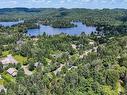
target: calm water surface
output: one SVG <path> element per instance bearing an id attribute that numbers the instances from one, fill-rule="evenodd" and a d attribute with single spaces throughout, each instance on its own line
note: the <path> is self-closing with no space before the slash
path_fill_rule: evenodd
<path id="1" fill-rule="evenodd" d="M 71 35 L 78 35 L 82 33 L 83 32 L 87 33 L 85 34 L 90 34 L 91 32 L 95 32 L 96 31 L 96 27 L 91 26 L 87 26 L 83 24 L 81 23 L 83 22 L 73 22 L 73 24 L 77 25 L 77 27 L 67 28 L 54 28 L 50 26 L 42 25 L 40 25 L 40 29 L 28 29 L 27 32 L 28 30 L 27 34 L 31 36 L 33 36 L 42 35 L 44 32 L 49 35 L 53 35 L 57 34 L 64 33 Z M 21 23 L 25 22 L 23 21 L 18 21 L 16 22 L 0 22 L 0 25 L 7 27 L 7 26 L 12 27 L 10 26 L 18 24 Z"/>
<path id="2" fill-rule="evenodd" d="M 31 36 L 33 36 L 42 35 L 44 32 L 49 35 L 53 35 L 57 34 L 64 33 L 71 35 L 78 35 L 82 33 L 83 32 L 87 33 L 85 34 L 90 34 L 91 32 L 95 32 L 96 31 L 96 27 L 88 26 L 85 25 L 80 22 L 73 22 L 76 26 L 77 24 L 77 27 L 67 28 L 54 28 L 50 26 L 40 25 L 40 29 L 28 29 L 28 30 L 27 34 Z"/>
<path id="3" fill-rule="evenodd" d="M 16 21 L 14 22 L 0 22 L 0 26 L 1 25 L 5 27 L 11 27 L 13 25 L 20 24 L 18 23 L 23 23 L 25 21 Z"/>

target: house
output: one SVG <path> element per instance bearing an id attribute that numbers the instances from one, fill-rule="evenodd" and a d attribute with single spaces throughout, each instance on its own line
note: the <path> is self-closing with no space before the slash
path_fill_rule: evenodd
<path id="1" fill-rule="evenodd" d="M 11 54 L 9 55 L 5 58 L 1 60 L 1 65 L 2 63 L 4 67 L 8 66 L 8 64 L 17 64 L 18 62 L 14 59 L 12 55 Z"/>
<path id="2" fill-rule="evenodd" d="M 89 44 L 90 45 L 94 45 L 96 43 L 94 41 L 90 41 Z"/>
<path id="3" fill-rule="evenodd" d="M 6 91 L 5 87 L 2 85 L 0 85 L 0 93 L 2 90 Z"/>
<path id="4" fill-rule="evenodd" d="M 52 54 L 51 56 L 55 58 L 59 58 L 62 57 L 63 53 L 58 53 L 60 54 L 56 53 L 58 54 Z"/>
<path id="5" fill-rule="evenodd" d="M 24 41 L 20 40 L 19 39 L 16 43 L 19 45 L 25 44 L 24 43 Z"/>
<path id="6" fill-rule="evenodd" d="M 1 81 L 2 77 L 0 74 L 0 79 Z"/>
<path id="7" fill-rule="evenodd" d="M 35 37 L 31 39 L 34 41 L 38 41 L 39 39 Z"/>
<path id="8" fill-rule="evenodd" d="M 71 45 L 73 49 L 76 49 L 77 46 L 74 44 Z"/>
<path id="9" fill-rule="evenodd" d="M 36 62 L 35 64 L 34 62 L 34 67 L 37 67 L 42 64 L 38 62 Z"/>
<path id="10" fill-rule="evenodd" d="M 14 68 L 9 68 L 7 71 L 7 73 L 14 77 L 17 75 L 17 70 Z"/>

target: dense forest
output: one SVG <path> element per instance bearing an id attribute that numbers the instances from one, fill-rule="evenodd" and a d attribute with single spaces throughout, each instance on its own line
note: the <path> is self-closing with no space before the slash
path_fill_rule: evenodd
<path id="1" fill-rule="evenodd" d="M 0 21 L 15 21 L 21 19 L 25 21 L 24 23 L 16 25 L 9 27 L 0 26 L 0 95 L 127 95 L 127 34 L 126 36 L 127 28 L 127 10 L 123 9 L 105 9 L 101 10 L 95 9 L 94 10 L 88 9 L 67 9 L 63 8 L 57 9 L 53 8 L 47 9 L 42 8 L 38 9 L 18 8 L 14 8 L 10 9 L 6 8 L 4 9 L 0 9 Z M 97 27 L 97 32 L 92 33 L 89 35 L 82 33 L 79 35 L 70 35 L 61 33 L 57 35 L 47 35 L 45 32 L 43 35 L 39 35 L 35 37 L 31 37 L 26 35 L 27 29 L 36 28 L 40 27 L 35 23 L 41 23 L 51 25 L 54 27 L 74 27 L 74 25 L 70 23 L 72 21 L 81 21 L 88 25 L 92 25 Z M 9 68 L 13 69 L 17 72 L 15 76 L 12 75 L 12 73 L 8 72 Z M 3 64 L 8 57 L 12 59 L 8 65 Z M 15 63 L 14 59 L 17 61 Z M 10 64 L 14 62 L 15 64 Z"/>
<path id="2" fill-rule="evenodd" d="M 64 19 L 64 22 L 67 22 L 68 22 L 69 25 L 71 23 L 68 21 L 79 21 L 79 20 L 88 25 L 99 25 L 97 24 L 106 25 L 117 26 L 125 24 L 123 25 L 126 25 L 127 23 L 127 10 L 125 9 L 101 9 L 103 10 L 97 9 L 83 9 L 75 8 L 71 9 L 61 8 L 58 9 L 54 8 L 30 8 L 32 9 L 24 8 L 3 8 L 5 9 L 0 9 L 0 21 L 15 21 L 19 19 L 25 20 L 31 22 L 38 22 L 38 21 L 44 24 L 51 24 L 51 25 L 55 24 L 54 22 L 62 23 Z M 63 27 L 64 25 L 65 24 L 63 22 Z"/>

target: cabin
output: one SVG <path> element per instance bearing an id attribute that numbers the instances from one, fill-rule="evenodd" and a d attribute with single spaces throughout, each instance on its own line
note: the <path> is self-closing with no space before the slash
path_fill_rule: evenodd
<path id="1" fill-rule="evenodd" d="M 21 40 L 18 40 L 16 43 L 17 45 L 22 46 L 25 42 Z"/>
<path id="2" fill-rule="evenodd" d="M 0 79 L 1 81 L 2 77 L 0 74 Z"/>
<path id="3" fill-rule="evenodd" d="M 61 53 L 57 54 L 52 54 L 51 56 L 55 58 L 59 58 L 62 57 L 63 54 Z"/>
<path id="4" fill-rule="evenodd" d="M 3 85 L 0 85 L 0 92 L 2 92 L 2 90 L 6 91 L 6 90 Z"/>
<path id="5" fill-rule="evenodd" d="M 41 65 L 41 63 L 37 62 L 34 64 L 34 67 L 37 67 Z"/>
<path id="6" fill-rule="evenodd" d="M 38 41 L 39 39 L 35 37 L 31 39 L 34 41 Z"/>
<path id="7" fill-rule="evenodd" d="M 94 41 L 90 41 L 89 44 L 90 45 L 94 46 L 95 44 L 95 42 Z"/>
<path id="8" fill-rule="evenodd" d="M 71 45 L 73 49 L 76 49 L 78 47 L 74 44 Z"/>
<path id="9" fill-rule="evenodd" d="M 10 64 L 17 64 L 18 62 L 14 59 L 12 55 L 11 54 L 9 55 L 5 58 L 1 60 L 1 65 L 2 63 L 4 68 L 5 67 L 9 65 Z"/>
<path id="10" fill-rule="evenodd" d="M 7 73 L 14 77 L 17 75 L 17 70 L 14 68 L 9 68 L 7 71 Z"/>

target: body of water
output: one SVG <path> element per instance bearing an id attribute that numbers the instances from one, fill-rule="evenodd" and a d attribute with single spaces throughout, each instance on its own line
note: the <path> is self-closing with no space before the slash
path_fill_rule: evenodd
<path id="1" fill-rule="evenodd" d="M 91 32 L 95 32 L 96 31 L 96 27 L 88 26 L 85 25 L 80 22 L 73 22 L 76 26 L 77 24 L 77 27 L 67 28 L 52 28 L 54 27 L 44 25 L 40 25 L 40 29 L 28 29 L 28 30 L 27 34 L 31 36 L 33 36 L 42 35 L 44 32 L 49 35 L 53 35 L 57 34 L 64 33 L 71 35 L 78 35 L 82 33 L 83 32 L 87 33 L 85 34 L 90 34 Z"/>
<path id="2" fill-rule="evenodd" d="M 71 35 L 78 35 L 82 33 L 83 32 L 87 33 L 85 34 L 90 34 L 91 32 L 95 32 L 96 31 L 96 27 L 91 26 L 87 26 L 85 25 L 81 22 L 73 22 L 73 24 L 77 25 L 77 27 L 67 28 L 54 28 L 50 26 L 42 25 L 41 24 L 39 29 L 29 29 L 28 28 L 27 33 L 29 36 L 33 36 L 42 35 L 44 32 L 48 35 L 53 35 L 57 34 L 64 33 Z M 17 21 L 15 22 L 0 22 L 0 25 L 7 27 L 7 26 L 12 27 L 10 26 L 18 24 L 21 23 L 25 22 L 23 21 Z"/>
<path id="3" fill-rule="evenodd" d="M 12 27 L 10 26 L 14 25 L 21 23 L 25 23 L 24 22 L 22 19 L 21 21 L 9 22 L 0 22 L 0 26 L 1 25 L 5 27 Z"/>

